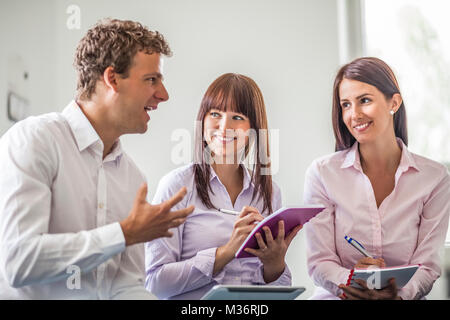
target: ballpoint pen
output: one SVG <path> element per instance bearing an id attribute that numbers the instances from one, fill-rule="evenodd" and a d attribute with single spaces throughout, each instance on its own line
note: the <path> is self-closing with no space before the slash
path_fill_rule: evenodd
<path id="1" fill-rule="evenodd" d="M 236 216 L 240 214 L 241 213 L 236 211 L 224 209 L 219 209 L 220 212 L 231 215 L 235 215 Z"/>
<path id="2" fill-rule="evenodd" d="M 226 214 L 235 216 L 239 216 L 240 214 L 240 212 L 226 209 L 219 209 L 219 211 Z M 256 224 L 258 223 L 258 220 L 257 220 L 253 223 Z"/>
<path id="3" fill-rule="evenodd" d="M 369 254 L 368 254 L 364 247 L 357 241 L 354 239 L 345 235 L 345 240 L 360 252 L 365 256 L 367 257 L 374 258 Z"/>

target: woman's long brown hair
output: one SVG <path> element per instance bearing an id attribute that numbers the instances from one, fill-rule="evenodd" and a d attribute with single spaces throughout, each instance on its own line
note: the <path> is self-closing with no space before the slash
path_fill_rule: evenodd
<path id="1" fill-rule="evenodd" d="M 255 82 L 250 78 L 239 74 L 227 73 L 216 79 L 208 88 L 202 100 L 197 117 L 194 163 L 194 176 L 196 188 L 202 202 L 207 208 L 216 208 L 212 203 L 209 196 L 209 191 L 213 192 L 210 185 L 210 176 L 211 170 L 210 163 L 210 159 L 206 159 L 207 152 L 204 151 L 207 146 L 204 136 L 203 124 L 205 117 L 210 110 L 214 109 L 225 112 L 228 111 L 239 113 L 244 115 L 250 120 L 250 128 L 255 130 L 257 133 L 255 137 L 255 149 L 253 165 L 251 177 L 251 181 L 255 186 L 251 202 L 257 199 L 263 198 L 263 213 L 267 208 L 272 214 L 272 178 L 270 172 L 270 162 L 264 165 L 261 161 L 260 148 L 265 148 L 265 155 L 270 158 L 268 136 L 267 134 L 262 142 L 259 133 L 260 129 L 268 130 L 264 100 L 261 91 Z M 250 145 L 245 147 L 245 156 L 248 157 Z M 261 173 L 264 168 L 264 174 Z"/>

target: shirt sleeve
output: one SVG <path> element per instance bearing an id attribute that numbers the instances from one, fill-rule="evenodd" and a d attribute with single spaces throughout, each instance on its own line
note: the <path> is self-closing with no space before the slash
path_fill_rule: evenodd
<path id="1" fill-rule="evenodd" d="M 12 287 L 20 287 L 32 284 L 43 284 L 65 279 L 69 276 L 66 272 L 67 267 L 71 265 L 77 265 L 83 272 L 87 272 L 125 249 L 125 240 L 119 223 L 114 223 L 91 230 L 75 233 L 49 234 L 49 223 L 51 214 L 52 188 L 52 182 L 59 168 L 57 151 L 50 133 L 44 126 L 26 120 L 17 124 L 4 135 L 0 141 L 0 197 L 0 272 Z"/>
<path id="2" fill-rule="evenodd" d="M 268 283 L 265 282 L 263 274 L 263 265 L 260 261 L 259 266 L 256 270 L 256 272 L 253 280 L 252 283 L 256 285 L 263 285 L 284 286 L 291 286 L 292 282 L 292 277 L 291 272 L 287 264 L 283 272 L 279 278 L 272 282 Z"/>
<path id="3" fill-rule="evenodd" d="M 196 255 L 189 259 L 181 260 L 181 252 L 183 237 L 183 225 L 170 230 L 174 235 L 169 238 L 159 238 L 145 244 L 145 254 L 146 278 L 145 287 L 151 292 L 161 299 L 165 299 L 200 288 L 214 281 L 220 283 L 225 274 L 223 270 L 216 275 L 213 275 L 213 269 L 215 261 L 215 256 L 217 248 L 211 248 L 199 251 Z M 163 202 L 171 197 L 183 186 L 180 182 L 182 178 L 169 174 L 162 178 L 152 201 L 155 204 Z M 192 185 L 187 185 L 188 193 L 183 201 L 174 206 L 173 210 L 178 210 L 187 206 L 188 200 L 190 196 Z"/>
<path id="4" fill-rule="evenodd" d="M 304 191 L 304 204 L 317 204 L 324 205 L 325 209 L 314 218 L 307 223 L 304 228 L 306 239 L 307 268 L 310 276 L 316 285 L 322 287 L 337 296 L 343 291 L 337 287 L 340 284 L 346 284 L 350 270 L 343 267 L 340 258 L 337 253 L 335 241 L 335 206 L 328 196 L 320 175 L 319 167 L 316 161 L 306 171 Z"/>
<path id="5" fill-rule="evenodd" d="M 420 299 L 430 292 L 435 281 L 441 274 L 439 252 L 444 244 L 449 222 L 450 204 L 450 176 L 446 170 L 445 175 L 430 194 L 424 205 L 419 226 L 418 243 L 410 262 L 410 264 L 420 264 L 420 266 L 412 278 L 403 288 L 399 290 L 399 296 L 403 299 Z"/>
<path id="6" fill-rule="evenodd" d="M 118 300 L 153 300 L 157 299 L 154 295 L 147 290 L 144 285 L 145 276 L 144 263 L 144 244 L 136 244 L 132 246 L 127 247 L 125 251 L 121 253 L 120 266 L 112 283 L 111 294 L 110 293 L 111 299 Z"/>
<path id="7" fill-rule="evenodd" d="M 213 270 L 215 259 L 216 247 L 199 251 L 193 258 L 182 260 L 176 258 L 180 252 L 171 246 L 172 241 L 165 239 L 158 239 L 146 244 L 146 266 L 147 274 L 145 286 L 151 292 L 161 299 L 165 299 L 200 288 L 214 281 L 220 284 L 224 277 L 224 270 L 213 276 Z"/>

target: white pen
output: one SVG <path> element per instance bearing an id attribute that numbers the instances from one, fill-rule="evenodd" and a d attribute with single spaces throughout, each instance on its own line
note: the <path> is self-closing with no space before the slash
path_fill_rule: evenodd
<path id="1" fill-rule="evenodd" d="M 370 258 L 374 258 L 369 254 L 368 254 L 364 247 L 357 241 L 356 240 L 345 235 L 345 240 L 360 252 L 365 256 Z"/>
<path id="2" fill-rule="evenodd" d="M 238 215 L 241 213 L 236 211 L 224 209 L 219 209 L 219 211 L 226 214 L 234 215 Z"/>

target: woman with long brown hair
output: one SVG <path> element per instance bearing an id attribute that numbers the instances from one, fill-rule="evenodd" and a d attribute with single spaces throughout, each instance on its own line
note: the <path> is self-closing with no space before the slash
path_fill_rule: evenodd
<path id="1" fill-rule="evenodd" d="M 146 244 L 146 288 L 161 299 L 199 299 L 216 284 L 275 285 L 291 285 L 290 271 L 285 263 L 285 254 L 291 241 L 302 226 L 298 227 L 285 237 L 284 226 L 280 223 L 278 236 L 274 240 L 269 229 L 264 230 L 266 241 L 257 233 L 260 249 L 247 251 L 256 257 L 235 259 L 235 254 L 257 222 L 281 207 L 281 196 L 279 188 L 272 181 L 270 170 L 270 157 L 267 132 L 268 128 L 264 101 L 260 90 L 253 80 L 243 75 L 229 73 L 221 76 L 210 85 L 203 97 L 197 119 L 194 162 L 173 171 L 163 177 L 159 184 L 153 202 L 158 203 L 170 198 L 182 186 L 186 186 L 189 192 L 178 205 L 183 206 L 188 203 L 195 206 L 194 211 L 180 227 L 170 230 L 174 235 L 170 238 L 161 238 Z M 218 209 L 225 209 L 241 212 L 238 216 L 224 214 Z M 244 164 L 244 160 L 251 158 L 251 171 Z"/>
<path id="2" fill-rule="evenodd" d="M 327 208 L 305 227 L 307 243 L 308 272 L 318 287 L 314 299 L 422 299 L 429 293 L 440 272 L 438 251 L 444 244 L 449 219 L 450 203 L 450 175 L 444 165 L 410 152 L 407 147 L 406 111 L 397 81 L 390 67 L 379 58 L 358 58 L 343 66 L 337 74 L 334 84 L 332 120 L 336 141 L 336 153 L 315 160 L 308 169 L 306 175 L 304 197 L 305 203 L 323 203 Z M 421 264 L 411 280 L 400 290 L 393 279 L 386 288 L 374 288 L 363 282 L 359 283 L 362 289 L 346 286 L 351 268 L 360 268 Z M 346 235 L 355 239 L 364 246 L 370 257 L 365 257 L 345 240 Z"/>

